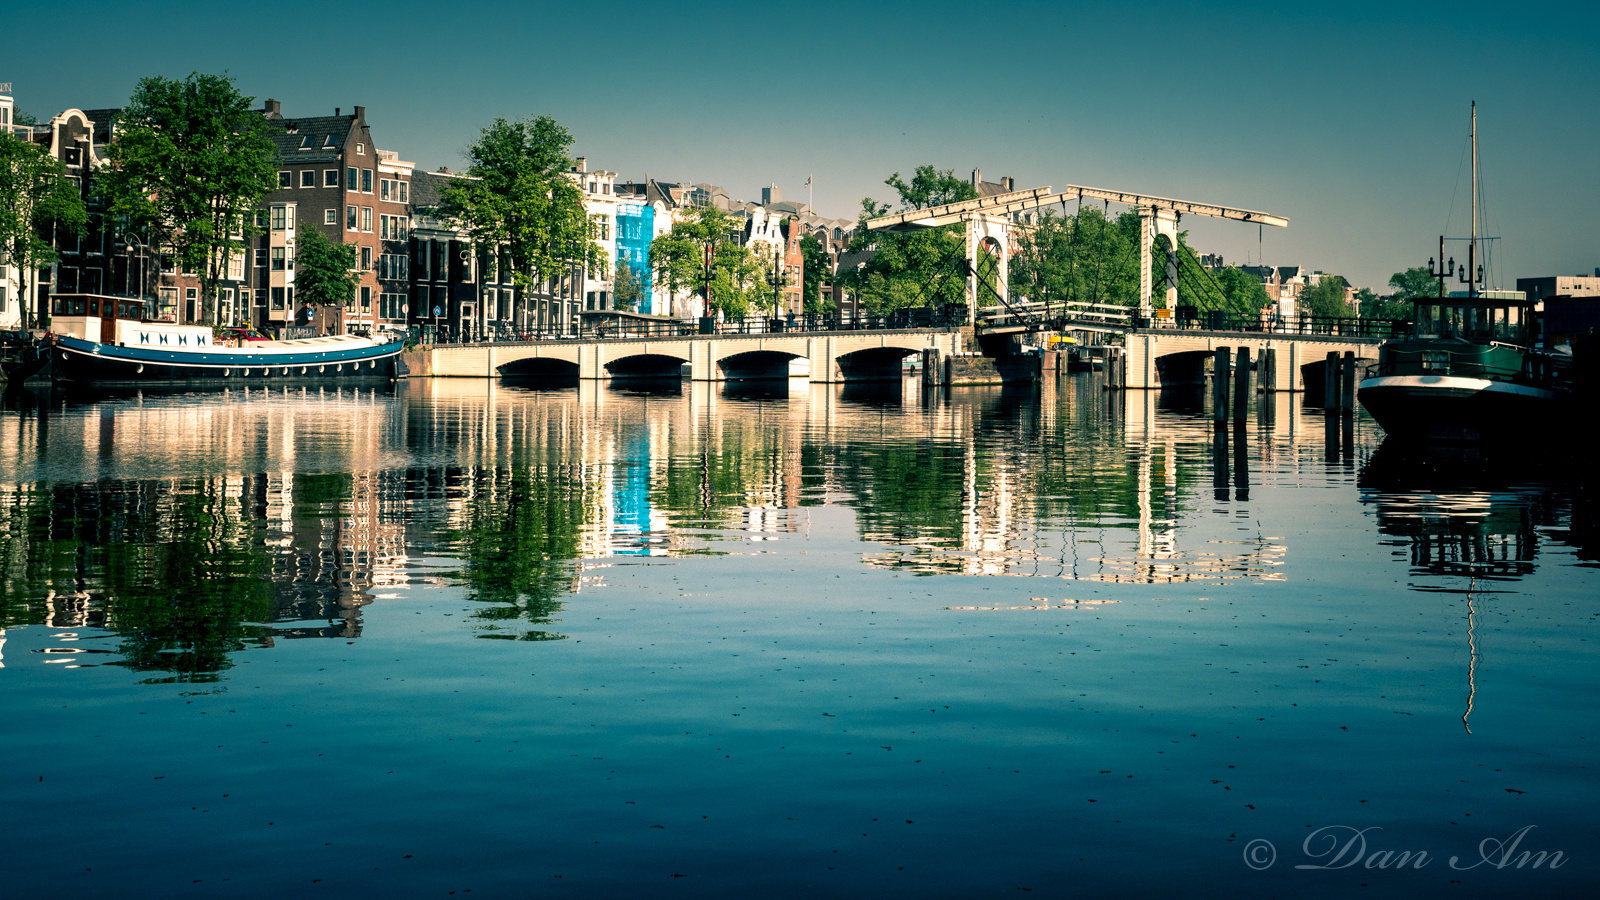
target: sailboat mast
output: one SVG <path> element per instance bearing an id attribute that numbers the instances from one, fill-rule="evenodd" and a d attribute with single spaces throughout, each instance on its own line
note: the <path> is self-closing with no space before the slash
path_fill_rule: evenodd
<path id="1" fill-rule="evenodd" d="M 1472 177 L 1471 194 L 1471 218 L 1468 261 L 1469 297 L 1475 298 L 1478 294 L 1475 254 L 1478 208 L 1478 156 L 1477 151 L 1475 102 L 1473 100 L 1471 110 Z"/>

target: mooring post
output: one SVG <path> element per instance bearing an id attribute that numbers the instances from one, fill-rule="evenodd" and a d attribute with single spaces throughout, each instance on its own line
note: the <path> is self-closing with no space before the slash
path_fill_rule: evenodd
<path id="1" fill-rule="evenodd" d="M 1258 371 L 1257 383 L 1259 392 L 1266 394 L 1274 393 L 1277 389 L 1276 378 L 1276 349 L 1268 346 L 1261 351 L 1257 367 Z"/>
<path id="2" fill-rule="evenodd" d="M 1355 405 L 1356 389 L 1356 361 L 1354 351 L 1345 351 L 1341 373 L 1341 382 L 1340 409 L 1347 414 L 1353 413 Z"/>
<path id="3" fill-rule="evenodd" d="M 1251 353 L 1249 347 L 1237 347 L 1234 374 L 1234 422 L 1242 423 L 1246 420 L 1250 396 L 1250 359 Z"/>
<path id="4" fill-rule="evenodd" d="M 1228 417 L 1228 404 L 1230 389 L 1230 347 L 1216 347 L 1213 354 L 1213 417 L 1215 422 L 1225 422 Z"/>
<path id="5" fill-rule="evenodd" d="M 922 381 L 925 386 L 933 387 L 939 383 L 941 371 L 941 355 L 938 347 L 929 347 L 922 350 Z"/>
<path id="6" fill-rule="evenodd" d="M 1337 409 L 1338 399 L 1340 362 L 1338 351 L 1329 351 L 1326 356 L 1324 375 L 1324 409 Z"/>

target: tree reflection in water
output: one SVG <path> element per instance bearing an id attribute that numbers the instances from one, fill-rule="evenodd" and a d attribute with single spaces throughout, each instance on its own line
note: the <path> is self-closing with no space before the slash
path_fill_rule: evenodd
<path id="1" fill-rule="evenodd" d="M 520 630 L 511 623 L 549 624 L 564 606 L 558 598 L 576 589 L 588 494 L 580 478 L 572 477 L 565 468 L 544 466 L 514 470 L 496 469 L 479 472 L 470 481 L 471 496 L 464 509 L 466 526 L 445 536 L 464 561 L 459 574 L 469 589 L 469 597 L 485 606 L 473 612 L 478 638 L 536 641 L 564 639 L 565 635 L 541 629 Z"/>

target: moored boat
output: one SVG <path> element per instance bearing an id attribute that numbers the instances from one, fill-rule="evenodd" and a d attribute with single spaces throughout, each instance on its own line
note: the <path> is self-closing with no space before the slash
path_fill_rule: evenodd
<path id="1" fill-rule="evenodd" d="M 1534 308 L 1537 304 L 1518 292 L 1483 290 L 1484 270 L 1477 262 L 1478 241 L 1476 119 L 1473 111 L 1473 200 L 1467 264 L 1458 272 L 1453 258 L 1446 263 L 1442 236 L 1438 261 L 1429 260 L 1429 273 L 1440 281 L 1438 297 L 1415 298 L 1412 335 L 1382 344 L 1377 365 L 1370 367 L 1358 387 L 1358 399 L 1390 436 L 1431 442 L 1510 443 L 1527 439 L 1561 420 L 1560 406 L 1569 392 L 1569 358 L 1534 347 Z M 1458 295 L 1446 296 L 1446 280 L 1459 277 L 1468 289 Z"/>
<path id="2" fill-rule="evenodd" d="M 334 335 L 291 340 L 261 340 L 259 336 L 218 339 L 212 327 L 143 320 L 139 302 L 91 295 L 59 296 L 41 355 L 48 357 L 49 367 L 38 375 L 56 382 L 110 386 L 153 385 L 224 386 L 251 383 L 281 383 L 326 380 L 391 380 L 394 376 L 394 363 L 404 344 L 390 335 L 373 338 L 350 335 Z"/>

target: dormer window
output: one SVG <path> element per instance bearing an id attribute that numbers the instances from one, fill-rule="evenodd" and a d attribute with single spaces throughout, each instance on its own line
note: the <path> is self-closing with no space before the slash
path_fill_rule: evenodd
<path id="1" fill-rule="evenodd" d="M 334 135 L 330 134 L 325 137 L 323 148 L 333 148 L 335 145 L 335 140 Z"/>
<path id="2" fill-rule="evenodd" d="M 306 134 L 302 139 L 299 149 L 304 150 L 312 149 L 314 142 L 314 135 Z"/>

